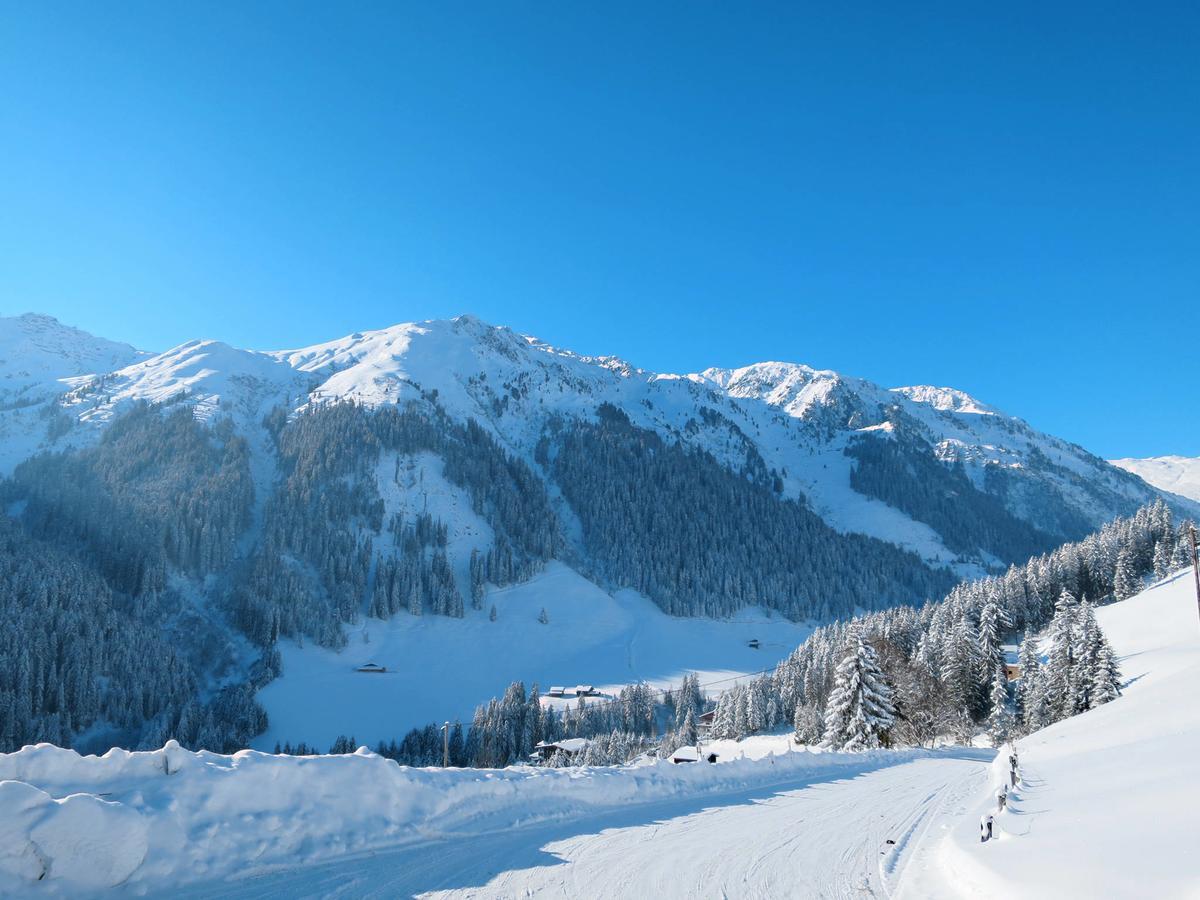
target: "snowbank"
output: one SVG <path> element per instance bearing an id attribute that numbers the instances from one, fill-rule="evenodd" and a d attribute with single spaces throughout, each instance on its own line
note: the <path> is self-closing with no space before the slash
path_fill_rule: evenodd
<path id="1" fill-rule="evenodd" d="M 0 895 L 31 893 L 77 896 L 119 886 L 138 892 L 292 866 L 454 834 L 479 835 L 539 821 L 573 817 L 601 809 L 685 796 L 700 796 L 783 782 L 830 780 L 937 754 L 920 750 L 852 754 L 793 752 L 784 756 L 737 760 L 729 763 L 581 769 L 436 770 L 404 768 L 364 750 L 345 756 L 283 757 L 246 750 L 231 756 L 186 751 L 173 742 L 154 752 L 111 751 L 99 758 L 43 744 L 0 757 Z"/>
<path id="2" fill-rule="evenodd" d="M 913 883 L 911 896 L 1171 898 L 1200 896 L 1200 871 L 1195 852 L 1195 811 L 1200 805 L 1200 703 L 1200 626 L 1191 572 L 1185 571 L 1124 602 L 1098 609 L 1097 616 L 1120 659 L 1126 686 L 1123 696 L 1107 705 L 1056 724 L 1017 742 L 1023 782 L 1011 793 L 1007 812 L 996 814 L 995 792 L 1007 774 L 1007 752 L 1002 752 L 993 770 L 992 783 L 972 810 L 957 820 L 938 849 L 941 884 Z M 983 845 L 978 841 L 979 815 L 994 812 L 997 839 Z"/>

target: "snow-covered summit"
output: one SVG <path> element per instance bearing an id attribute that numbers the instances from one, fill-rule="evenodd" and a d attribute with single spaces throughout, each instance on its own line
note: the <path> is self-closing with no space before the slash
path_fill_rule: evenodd
<path id="1" fill-rule="evenodd" d="M 59 381 L 69 377 L 108 372 L 127 365 L 147 355 L 127 344 L 103 339 L 62 323 L 49 315 L 27 313 L 16 317 L 0 317 L 0 406 L 39 399 L 47 393 L 64 390 Z"/>
<path id="2" fill-rule="evenodd" d="M 245 421 L 257 421 L 268 407 L 306 394 L 307 379 L 293 368 L 269 354 L 239 349 L 216 340 L 192 340 L 99 377 L 72 379 L 74 389 L 63 402 L 77 408 L 82 421 L 106 421 L 130 401 L 141 400 L 157 403 L 186 400 L 192 404 L 200 418 L 208 418 L 221 408 Z"/>
<path id="3" fill-rule="evenodd" d="M 1171 455 L 1143 459 L 1129 458 L 1110 460 L 1111 464 L 1137 475 L 1150 484 L 1158 488 L 1200 502 L 1200 458 Z"/>
<path id="4" fill-rule="evenodd" d="M 992 415 L 998 414 L 996 409 L 980 402 L 965 392 L 952 388 L 927 385 L 918 385 L 894 388 L 892 390 L 907 397 L 912 401 L 928 405 L 939 411 L 965 414 Z"/>
<path id="5" fill-rule="evenodd" d="M 769 361 L 732 369 L 708 368 L 695 377 L 699 382 L 715 386 L 732 397 L 749 400 L 758 400 L 777 408 L 796 418 L 805 418 L 814 407 L 829 406 L 836 402 L 839 390 L 845 385 L 845 379 L 837 373 L 829 370 L 817 370 L 803 364 Z"/>

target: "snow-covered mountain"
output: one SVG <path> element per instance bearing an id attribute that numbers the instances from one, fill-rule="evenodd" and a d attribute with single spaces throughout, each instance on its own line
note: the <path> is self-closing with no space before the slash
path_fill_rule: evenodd
<path id="1" fill-rule="evenodd" d="M 59 395 L 70 388 L 74 378 L 104 375 L 149 355 L 126 344 L 102 339 L 61 323 L 49 316 L 30 313 L 15 317 L 0 317 L 0 470 L 10 469 L 15 462 L 31 454 L 55 427 L 46 411 Z"/>
<path id="2" fill-rule="evenodd" d="M 91 337 L 41 316 L 0 321 L 5 348 L 0 380 L 24 385 L 0 414 L 0 543 L 31 559 L 35 575 L 0 563 L 0 595 L 45 579 L 70 597 L 55 615 L 24 617 L 11 639 L 36 648 L 48 629 L 90 652 L 73 677 L 109 679 L 105 695 L 84 694 L 66 717 L 49 700 L 10 731 L 62 743 L 151 745 L 172 734 L 214 749 L 269 739 L 330 741 L 326 728 L 397 736 L 432 715 L 461 715 L 514 679 L 668 683 L 681 677 L 685 658 L 730 677 L 768 665 L 813 622 L 943 595 L 957 580 L 1023 561 L 1161 496 L 1187 516 L 1200 507 L 953 389 L 923 386 L 889 389 L 838 373 L 778 362 L 682 375 L 653 373 L 616 358 L 583 356 L 469 317 L 398 325 L 295 350 L 255 351 L 195 340 L 155 355 Z M 364 684 L 354 668 L 370 660 L 404 675 Z M 712 628 L 677 628 L 678 616 L 713 619 Z M 31 665 L 56 678 L 57 663 L 47 655 Z M 701 631 L 710 653 L 683 653 Z M 107 623 L 99 639 L 88 624 L 101 613 Z M 468 665 L 479 678 L 456 677 Z"/>
<path id="3" fill-rule="evenodd" d="M 864 533 L 915 551 L 927 560 L 969 572 L 1023 555 L 1001 542 L 967 534 L 937 509 L 946 497 L 969 495 L 976 518 L 1008 517 L 1048 536 L 1047 546 L 1073 537 L 1152 498 L 1158 492 L 1075 445 L 1043 433 L 957 390 L 927 386 L 887 388 L 837 373 L 779 361 L 685 375 L 655 374 L 613 357 L 584 357 L 471 317 L 398 325 L 295 350 L 270 352 L 239 350 L 214 341 L 194 341 L 152 356 L 69 329 L 43 316 L 0 321 L 0 334 L 27 334 L 25 343 L 6 339 L 0 384 L 39 370 L 43 398 L 52 384 L 68 390 L 57 407 L 85 425 L 103 424 L 134 398 L 159 402 L 186 397 L 204 419 L 224 411 L 246 428 L 257 427 L 267 409 L 283 403 L 290 411 L 339 399 L 374 405 L 434 401 L 456 421 L 477 420 L 509 451 L 531 461 L 547 422 L 556 417 L 587 418 L 604 402 L 618 407 L 638 426 L 707 453 L 737 472 L 760 462 L 775 477 L 784 497 L 801 498 L 838 531 Z M 8 446 L 0 463 L 7 471 L 38 442 L 26 440 Z M 917 474 L 939 476 L 939 485 L 907 493 L 903 485 Z M 87 440 L 87 429 L 67 440 Z"/>
<path id="4" fill-rule="evenodd" d="M 98 338 L 78 329 L 62 324 L 51 316 L 29 313 L 13 318 L 0 317 L 0 403 L 7 407 L 22 401 L 30 402 L 43 398 L 47 392 L 61 392 L 62 379 L 91 374 L 103 374 L 125 366 L 147 355 L 126 344 Z"/>
<path id="5" fill-rule="evenodd" d="M 1158 488 L 1200 502 L 1200 459 L 1175 455 L 1142 459 L 1124 458 L 1110 461 L 1113 465 L 1137 475 L 1148 483 Z"/>

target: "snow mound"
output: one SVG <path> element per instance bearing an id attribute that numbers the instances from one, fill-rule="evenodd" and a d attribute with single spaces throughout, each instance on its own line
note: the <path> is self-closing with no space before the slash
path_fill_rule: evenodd
<path id="1" fill-rule="evenodd" d="M 142 893 L 290 867 L 440 837 L 473 835 L 651 801 L 729 791 L 799 779 L 834 780 L 937 754 L 925 751 L 881 751 L 864 754 L 794 752 L 756 760 L 740 759 L 724 764 L 673 765 L 669 763 L 609 768 L 473 770 L 408 769 L 364 750 L 345 756 L 284 757 L 245 750 L 232 756 L 187 751 L 170 741 L 162 750 L 147 752 L 112 751 L 98 758 L 44 744 L 0 756 L 0 896 L 29 893 L 37 882 L 39 895 L 76 896 L 118 886 Z"/>

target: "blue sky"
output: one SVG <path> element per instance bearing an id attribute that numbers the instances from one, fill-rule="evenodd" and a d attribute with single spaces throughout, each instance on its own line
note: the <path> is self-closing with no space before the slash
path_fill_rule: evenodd
<path id="1" fill-rule="evenodd" d="M 200 336 L 258 348 L 301 345 L 362 329 L 468 311 L 586 353 L 613 353 L 660 372 L 781 358 L 839 370 L 888 384 L 931 383 L 957 386 L 1103 455 L 1200 454 L 1200 288 L 1200 13 L 1194 4 L 844 4 L 622 4 L 621 3 L 217 4 L 181 11 L 178 4 L 22 4 L 0 20 L 0 315 L 33 310 L 154 350 Z"/>

